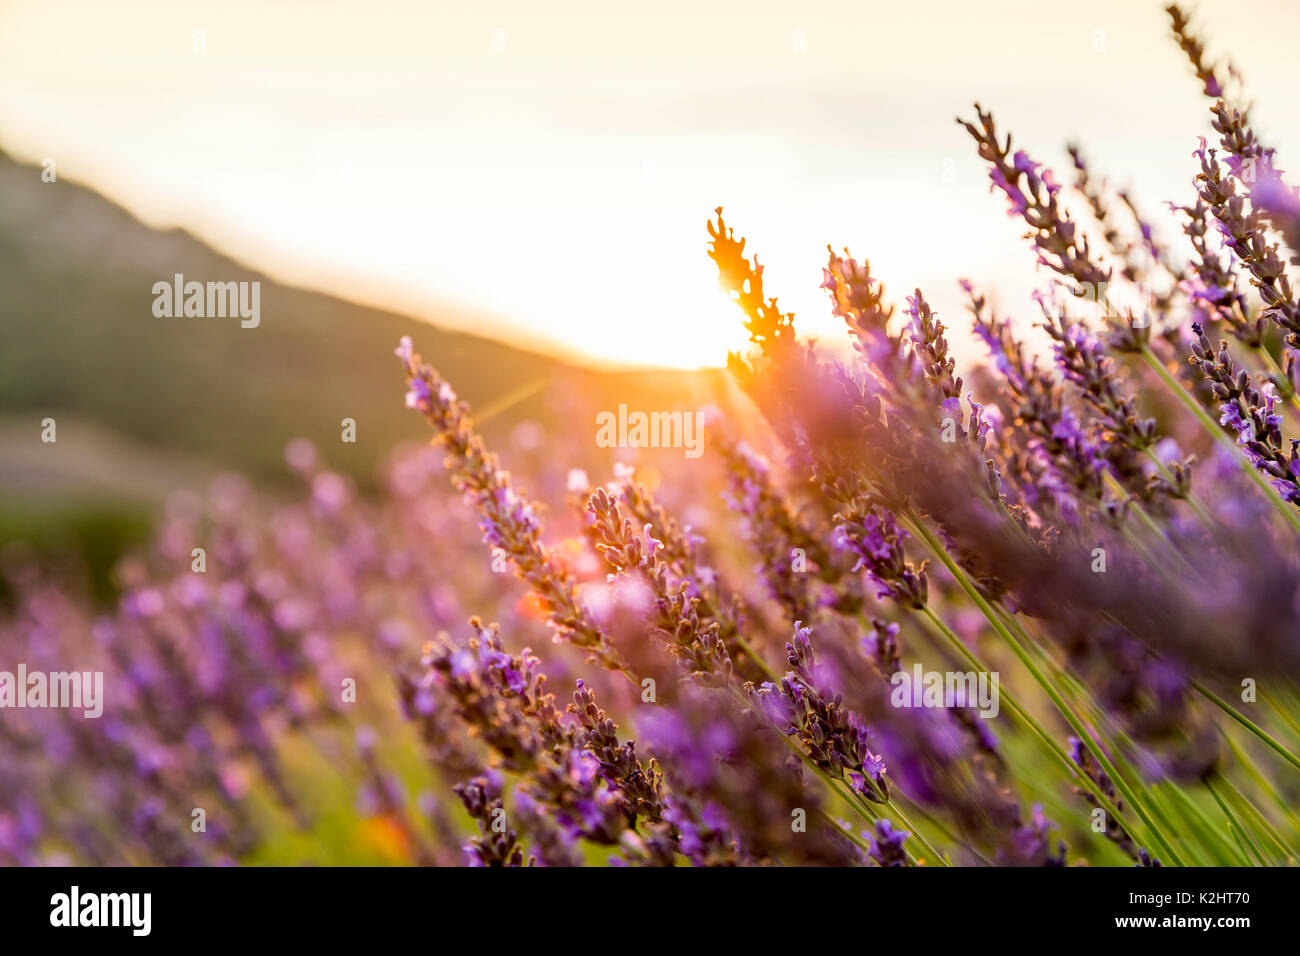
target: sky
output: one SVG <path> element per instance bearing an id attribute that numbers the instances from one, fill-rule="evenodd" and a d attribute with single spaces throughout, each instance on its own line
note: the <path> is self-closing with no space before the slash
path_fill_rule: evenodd
<path id="1" fill-rule="evenodd" d="M 719 366 L 746 338 L 707 258 L 705 222 L 718 205 L 766 266 L 767 290 L 796 312 L 799 329 L 829 341 L 843 335 L 818 287 L 827 243 L 868 258 L 894 301 L 920 286 L 947 325 L 967 328 L 956 279 L 967 276 L 993 292 L 1008 312 L 1029 319 L 1028 293 L 1045 282 L 964 132 L 952 120 L 978 100 L 1037 158 L 1065 173 L 1065 142 L 1077 138 L 1099 172 L 1134 190 L 1164 236 L 1176 230 L 1162 203 L 1189 199 L 1196 137 L 1209 132 L 1207 103 L 1173 41 L 1160 3 L 1134 0 L 943 2 L 659 0 L 655 4 L 417 0 L 0 0 L 0 147 L 27 161 L 56 160 L 59 177 L 89 184 L 155 227 L 181 227 L 276 278 L 598 364 Z M 1300 4 L 1287 0 L 1202 0 L 1193 19 L 1215 53 L 1232 57 L 1257 103 L 1256 121 L 1287 167 L 1300 125 L 1294 52 Z"/>

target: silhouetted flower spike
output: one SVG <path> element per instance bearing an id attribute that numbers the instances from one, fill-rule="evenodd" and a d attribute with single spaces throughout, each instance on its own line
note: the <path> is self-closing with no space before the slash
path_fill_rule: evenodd
<path id="1" fill-rule="evenodd" d="M 1198 176 L 1198 192 L 1211 208 L 1227 243 L 1248 268 L 1265 304 L 1265 315 L 1282 328 L 1292 349 L 1298 348 L 1300 313 L 1272 245 L 1268 243 L 1263 226 L 1267 220 L 1293 240 L 1300 232 L 1286 232 L 1293 221 L 1297 192 L 1282 181 L 1282 171 L 1276 168 L 1275 151 L 1261 143 L 1250 123 L 1248 107 L 1227 101 L 1221 75 L 1205 62 L 1203 44 L 1189 29 L 1188 18 L 1177 5 L 1167 6 L 1176 39 L 1187 54 L 1208 97 L 1213 99 L 1211 124 L 1217 133 L 1232 179 L 1243 187 L 1255 207 L 1248 214 L 1240 200 L 1233 202 L 1234 188 L 1219 182 L 1216 169 L 1213 173 L 1206 167 L 1213 164 L 1213 150 L 1206 161 L 1204 140 L 1197 154 L 1201 161 L 1203 181 Z M 1279 388 L 1294 392 L 1294 370 L 1288 366 L 1285 380 L 1276 381 Z M 1231 67 L 1227 71 L 1239 80 Z M 1300 252 L 1292 241 L 1293 252 Z"/>
<path id="2" fill-rule="evenodd" d="M 720 284 L 737 302 L 747 317 L 745 324 L 753 342 L 760 344 L 766 352 L 779 342 L 793 337 L 792 314 L 782 313 L 778 307 L 776 298 L 766 299 L 763 284 L 763 267 L 758 263 L 756 255 L 751 261 L 744 256 L 745 239 L 735 239 L 733 230 L 725 225 L 721 206 L 715 210 L 717 220 L 708 224 L 709 235 L 713 238 L 708 254 L 718 267 Z"/>
<path id="3" fill-rule="evenodd" d="M 1205 95 L 1214 101 L 1211 107 L 1213 129 L 1220 134 L 1220 144 L 1226 155 L 1225 161 L 1233 176 L 1250 191 L 1253 184 L 1260 182 L 1281 182 L 1281 171 L 1275 168 L 1274 150 L 1261 144 L 1249 121 L 1249 107 L 1238 102 L 1230 102 L 1216 68 L 1206 64 L 1202 42 L 1189 29 L 1188 19 L 1176 4 L 1167 8 L 1176 40 L 1187 55 L 1198 77 L 1202 82 Z M 1230 64 L 1225 71 L 1240 84 L 1240 78 Z"/>

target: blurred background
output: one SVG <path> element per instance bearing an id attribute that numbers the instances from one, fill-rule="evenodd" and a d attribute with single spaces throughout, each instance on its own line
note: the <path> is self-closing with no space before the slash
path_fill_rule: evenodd
<path id="1" fill-rule="evenodd" d="M 377 462 L 400 439 L 426 437 L 421 423 L 401 408 L 402 383 L 390 350 L 403 333 L 500 426 L 554 414 L 557 389 L 589 395 L 593 406 L 694 407 L 721 387 L 715 369 L 745 336 L 705 254 L 705 220 L 719 204 L 768 265 L 767 283 L 810 334 L 839 338 L 818 286 L 827 242 L 870 258 L 895 300 L 920 285 L 960 344 L 966 328 L 955 277 L 973 277 L 1023 320 L 1036 277 L 1017 222 L 1004 217 L 966 134 L 951 121 L 978 100 L 1037 157 L 1066 175 L 1065 142 L 1079 136 L 1097 171 L 1134 190 L 1145 212 L 1169 235 L 1164 201 L 1189 199 L 1194 129 L 1207 129 L 1208 112 L 1156 2 L 1035 3 L 681 2 L 636 7 L 582 2 L 460 4 L 393 0 L 8 1 L 0 12 L 0 539 L 82 549 L 98 569 L 143 536 L 163 495 L 235 468 L 272 490 L 283 477 L 282 448 L 297 435 L 313 438 L 328 463 L 366 486 Z M 1265 136 L 1287 156 L 1300 115 L 1289 74 L 1300 7 L 1284 0 L 1206 1 L 1195 10 L 1197 27 L 1238 57 Z M 154 317 L 152 285 L 178 273 L 197 281 L 261 280 L 261 324 Z M 58 443 L 38 441 L 45 416 L 58 420 Z M 357 421 L 357 443 L 338 441 L 343 417 Z"/>

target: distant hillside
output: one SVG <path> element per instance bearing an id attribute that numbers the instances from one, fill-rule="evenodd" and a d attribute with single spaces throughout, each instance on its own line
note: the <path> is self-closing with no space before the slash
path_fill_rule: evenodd
<path id="1" fill-rule="evenodd" d="M 402 384 L 392 350 L 401 334 L 413 335 L 420 350 L 453 378 L 465 398 L 478 405 L 564 370 L 556 361 L 484 338 L 444 331 L 421 321 L 281 284 L 216 252 L 184 231 L 156 232 L 90 189 L 68 182 L 42 183 L 39 168 L 0 155 L 0 407 L 9 418 L 29 412 L 36 418 L 67 415 L 151 446 L 205 457 L 221 465 L 267 475 L 282 474 L 282 448 L 288 439 L 302 434 L 317 441 L 332 461 L 366 479 L 375 460 L 401 438 L 423 435 L 419 422 L 402 408 Z M 198 281 L 261 280 L 261 325 L 243 330 L 236 319 L 154 317 L 152 285 L 177 273 Z M 347 416 L 357 421 L 358 444 L 350 447 L 339 442 L 339 421 Z"/>

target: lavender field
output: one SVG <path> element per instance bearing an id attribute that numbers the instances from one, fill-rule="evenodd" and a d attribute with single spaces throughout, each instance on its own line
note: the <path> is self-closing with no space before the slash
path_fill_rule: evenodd
<path id="1" fill-rule="evenodd" d="M 1034 283 L 1034 295 L 1017 300 L 956 273 L 935 290 L 900 288 L 874 250 L 826 246 L 819 302 L 838 330 L 829 336 L 783 304 L 806 290 L 784 287 L 725 194 L 694 215 L 695 255 L 716 276 L 746 345 L 726 356 L 727 377 L 652 391 L 616 374 L 549 389 L 525 358 L 506 389 L 481 389 L 503 367 L 484 349 L 466 360 L 415 328 L 338 361 L 387 363 L 364 414 L 334 408 L 318 433 L 283 442 L 283 462 L 229 471 L 166 495 L 144 534 L 114 555 L 107 585 L 97 586 L 84 554 L 7 542 L 0 554 L 0 862 L 9 865 L 214 865 L 1038 867 L 1270 867 L 1300 865 L 1300 307 L 1291 277 L 1300 261 L 1300 196 L 1254 119 L 1248 78 L 1208 53 L 1197 22 L 1170 5 L 1166 24 L 1182 57 L 1187 98 L 1202 98 L 1204 126 L 1187 130 L 1182 192 L 1149 198 L 1120 188 L 1089 160 L 1086 137 L 1055 165 L 1012 138 L 993 101 L 929 118 L 979 161 L 992 218 L 1005 211 L 1025 238 L 1013 268 Z M 275 311 L 244 297 L 222 319 L 237 337 L 274 333 Z M 164 268 L 158 323 L 187 321 L 184 282 Z M 347 444 L 382 431 L 385 446 L 373 477 L 346 460 Z M 303 386 L 302 407 L 358 387 L 344 371 Z M 27 438 L 67 447 L 55 419 L 32 414 Z M 628 297 L 655 297 L 655 282 L 628 263 Z"/>

